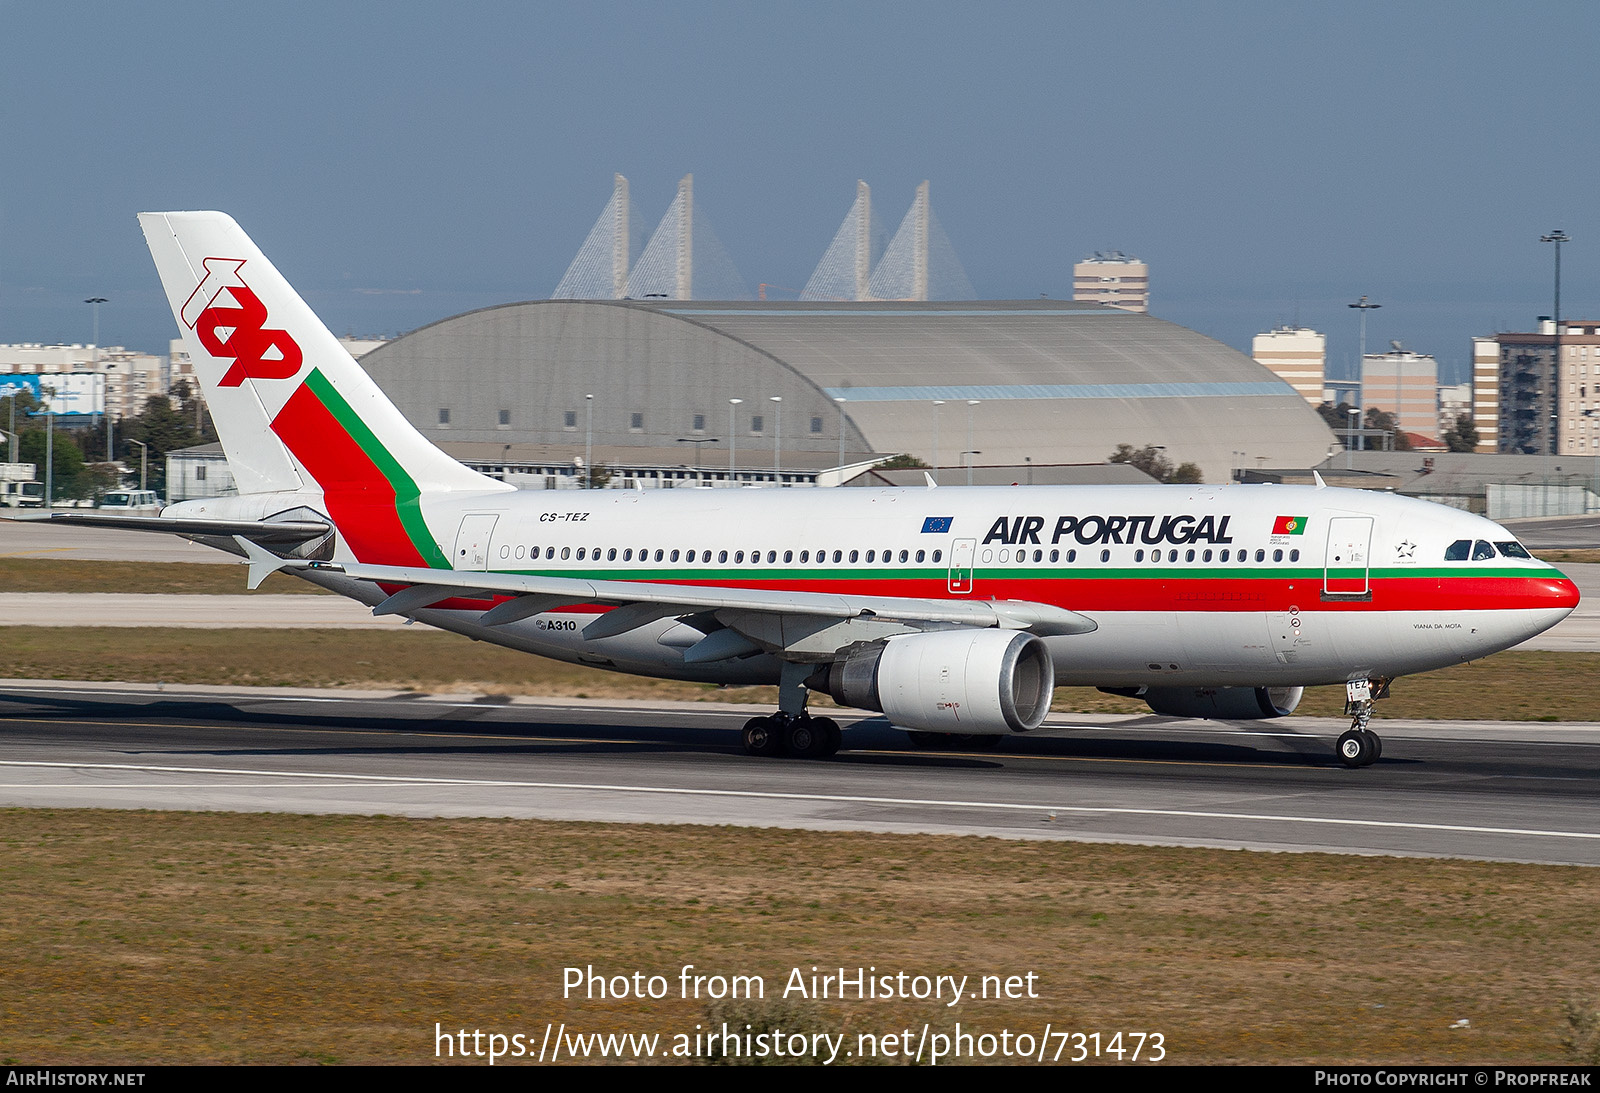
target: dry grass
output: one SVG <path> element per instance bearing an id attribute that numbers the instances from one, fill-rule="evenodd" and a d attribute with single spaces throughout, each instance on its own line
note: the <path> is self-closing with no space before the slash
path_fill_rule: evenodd
<path id="1" fill-rule="evenodd" d="M 1530 551 L 1537 557 L 1552 564 L 1559 563 L 1600 563 L 1600 549 L 1551 549 Z"/>
<path id="2" fill-rule="evenodd" d="M 836 1030 L 883 1032 L 929 1022 L 938 1027 L 1162 1031 L 1171 1062 L 1561 1062 L 1570 998 L 1595 996 L 1600 946 L 1591 911 L 1600 901 L 1600 870 L 1503 864 L 748 829 L 152 812 L 0 810 L 0 889 L 8 894 L 0 934 L 8 960 L 0 996 L 0 1058 L 43 1063 L 432 1062 L 434 1025 L 542 1035 L 546 1020 L 580 1031 L 688 1031 L 709 1012 L 703 1001 L 595 1002 L 560 997 L 562 968 L 591 965 L 606 974 L 700 972 L 764 975 L 771 998 L 791 969 L 876 967 L 879 972 L 1038 975 L 1038 1000 L 967 1002 L 952 1010 L 921 1002 L 823 1002 L 820 1014 Z"/>
<path id="3" fill-rule="evenodd" d="M 195 594 L 243 594 L 247 592 L 245 567 L 222 564 L 85 561 L 44 558 L 0 558 L 0 592 Z M 332 594 L 288 574 L 274 573 L 262 585 L 259 591 L 280 594 Z"/>

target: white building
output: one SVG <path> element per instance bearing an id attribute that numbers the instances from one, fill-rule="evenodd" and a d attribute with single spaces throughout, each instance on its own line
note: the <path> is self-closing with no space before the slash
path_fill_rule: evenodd
<path id="1" fill-rule="evenodd" d="M 105 376 L 106 410 L 114 418 L 134 416 L 141 413 L 150 394 L 166 394 L 168 365 L 161 357 L 129 350 L 121 346 L 103 347 L 80 345 L 47 345 L 36 343 L 0 344 L 0 374 L 99 374 Z"/>
<path id="2" fill-rule="evenodd" d="M 1119 251 L 1096 252 L 1074 266 L 1074 300 L 1107 304 L 1138 313 L 1147 313 L 1149 305 L 1149 265 Z"/>
<path id="3" fill-rule="evenodd" d="M 1437 440 L 1438 418 L 1438 364 L 1432 355 L 1418 354 L 1403 348 L 1399 342 L 1392 342 L 1392 351 L 1382 354 L 1367 354 L 1362 361 L 1363 404 L 1367 410 L 1376 409 L 1397 414 L 1398 428 Z"/>
<path id="4" fill-rule="evenodd" d="M 1252 345 L 1252 358 L 1272 371 L 1291 386 L 1314 407 L 1324 400 L 1324 386 L 1326 355 L 1326 335 L 1307 328 L 1284 326 L 1271 331 L 1255 335 Z"/>

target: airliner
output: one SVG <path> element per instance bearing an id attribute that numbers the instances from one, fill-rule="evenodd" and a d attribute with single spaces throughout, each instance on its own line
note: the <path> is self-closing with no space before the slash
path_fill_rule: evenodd
<path id="1" fill-rule="evenodd" d="M 980 745 L 1039 728 L 1058 684 L 1090 686 L 1143 700 L 1157 715 L 1234 720 L 1285 717 L 1310 685 L 1345 685 L 1351 724 L 1334 749 L 1345 766 L 1367 766 L 1382 754 L 1371 713 L 1394 679 L 1480 658 L 1524 641 L 1563 620 L 1580 600 L 1574 584 L 1490 520 L 1436 504 L 1387 494 L 1313 486 L 944 487 L 827 490 L 735 489 L 521 491 L 452 460 L 411 425 L 231 218 L 219 212 L 143 213 L 142 228 L 218 429 L 239 494 L 175 503 L 154 517 L 63 515 L 70 522 L 172 532 L 246 558 L 250 588 L 280 570 L 393 615 L 541 656 L 628 673 L 726 685 L 777 684 L 779 709 L 745 724 L 742 744 L 754 756 L 828 757 L 842 746 L 838 723 L 807 711 L 809 695 L 822 692 L 842 706 L 880 712 L 920 745 Z"/>

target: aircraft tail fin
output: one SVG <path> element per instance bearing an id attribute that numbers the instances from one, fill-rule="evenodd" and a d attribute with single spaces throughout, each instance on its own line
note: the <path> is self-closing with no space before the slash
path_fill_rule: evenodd
<path id="1" fill-rule="evenodd" d="M 321 488 L 332 507 L 415 507 L 419 494 L 437 491 L 499 491 L 513 488 L 469 469 L 439 450 L 411 425 L 231 217 L 219 212 L 142 213 L 139 219 L 241 494 Z"/>

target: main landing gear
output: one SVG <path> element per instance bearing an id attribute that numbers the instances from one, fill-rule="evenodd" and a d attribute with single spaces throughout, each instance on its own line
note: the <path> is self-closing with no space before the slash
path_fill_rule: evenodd
<path id="1" fill-rule="evenodd" d="M 1372 716 L 1373 703 L 1376 698 L 1387 697 L 1389 680 L 1363 680 L 1347 682 L 1346 713 L 1353 716 L 1352 727 L 1338 738 L 1335 751 L 1343 764 L 1352 768 L 1368 766 L 1382 756 L 1382 741 L 1378 734 L 1368 727 Z"/>
<path id="2" fill-rule="evenodd" d="M 786 754 L 798 758 L 812 759 L 829 757 L 838 752 L 842 742 L 842 732 L 836 721 L 826 717 L 812 717 L 804 711 L 796 717 L 780 712 L 771 716 L 752 718 L 743 728 L 744 749 L 751 755 L 770 757 Z"/>
<path id="3" fill-rule="evenodd" d="M 782 667 L 779 689 L 780 710 L 776 714 L 751 719 L 743 728 L 742 737 L 745 750 L 751 755 L 769 757 L 787 754 L 793 757 L 811 759 L 828 757 L 837 753 L 843 743 L 840 726 L 832 718 L 811 716 L 805 709 L 809 693 L 803 683 L 815 666 L 785 661 Z"/>

